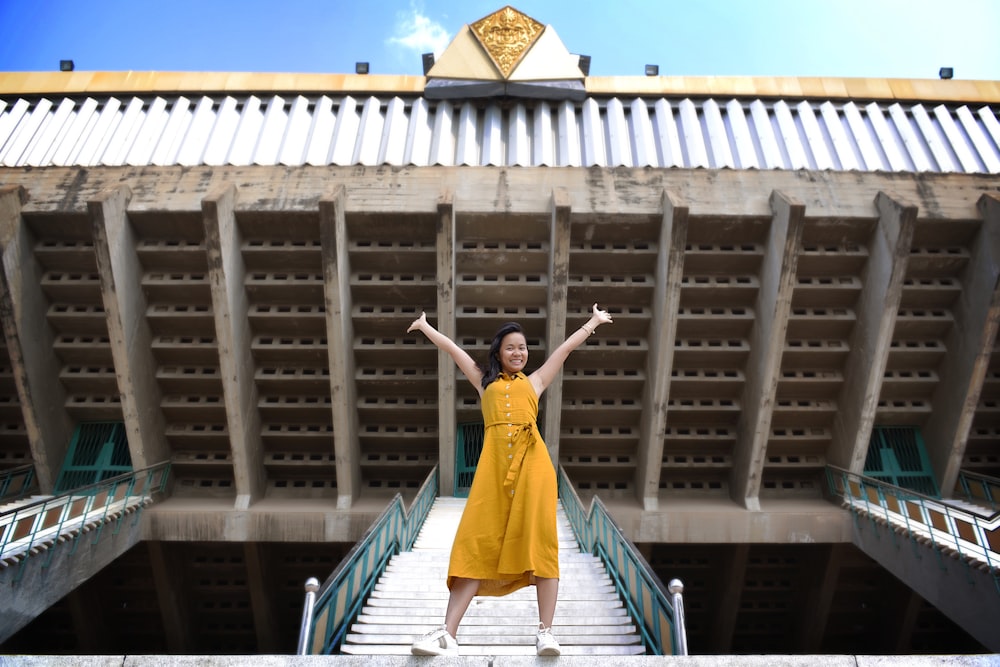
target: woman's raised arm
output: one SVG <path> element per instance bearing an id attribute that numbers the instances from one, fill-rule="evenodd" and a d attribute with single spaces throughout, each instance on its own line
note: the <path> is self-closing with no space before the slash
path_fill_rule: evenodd
<path id="1" fill-rule="evenodd" d="M 536 393 L 539 397 L 555 378 L 570 353 L 582 344 L 588 338 L 592 335 L 600 324 L 614 322 L 607 311 L 599 309 L 596 303 L 592 307 L 592 316 L 586 323 L 569 335 L 565 341 L 549 355 L 544 364 L 529 376 Z"/>
<path id="2" fill-rule="evenodd" d="M 458 367 L 481 396 L 482 394 L 482 372 L 477 364 L 470 355 L 447 336 L 439 331 L 426 320 L 426 312 L 422 312 L 419 318 L 413 321 L 407 330 L 407 333 L 417 330 L 421 331 L 436 347 L 450 355 Z"/>

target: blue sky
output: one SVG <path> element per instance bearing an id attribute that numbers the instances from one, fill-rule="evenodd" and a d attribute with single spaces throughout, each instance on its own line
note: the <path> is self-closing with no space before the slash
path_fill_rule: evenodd
<path id="1" fill-rule="evenodd" d="M 659 64 L 661 74 L 679 75 L 896 77 L 905 78 L 937 78 L 940 66 L 954 67 L 956 78 L 1000 80 L 1000 0 L 519 0 L 509 4 L 556 31 L 570 52 L 591 55 L 591 75 L 642 75 L 645 64 Z M 0 0 L 0 71 L 56 70 L 61 59 L 73 59 L 77 70 L 128 71 L 353 72 L 355 61 L 369 61 L 372 74 L 422 74 L 421 53 L 440 53 L 463 25 L 473 22 L 508 4 L 499 0 L 239 0 Z"/>

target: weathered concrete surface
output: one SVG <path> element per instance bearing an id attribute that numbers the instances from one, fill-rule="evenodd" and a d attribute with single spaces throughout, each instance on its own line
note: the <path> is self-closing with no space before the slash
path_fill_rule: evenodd
<path id="1" fill-rule="evenodd" d="M 89 579 L 135 545 L 140 540 L 141 520 L 134 513 L 124 516 L 119 530 L 115 535 L 116 523 L 105 524 L 98 540 L 96 528 L 80 535 L 74 551 L 74 540 L 50 546 L 51 552 L 43 551 L 9 567 L 0 569 L 0 644 L 78 586 Z"/>
<path id="2" fill-rule="evenodd" d="M 625 169 L 595 172 L 589 168 L 509 169 L 450 167 L 390 168 L 383 167 L 251 167 L 81 168 L 3 169 L 0 176 L 6 185 L 23 185 L 30 195 L 22 210 L 27 214 L 46 212 L 83 213 L 87 202 L 108 188 L 127 182 L 132 193 L 128 212 L 157 211 L 166 208 L 200 215 L 202 198 L 228 183 L 248 184 L 240 189 L 236 212 L 258 210 L 315 211 L 319 198 L 332 181 L 345 184 L 348 212 L 437 216 L 439 195 L 444 184 L 454 186 L 454 209 L 462 215 L 545 214 L 551 210 L 551 194 L 554 187 L 567 190 L 574 218 L 607 221 L 617 214 L 662 216 L 662 190 L 667 189 L 689 205 L 690 215 L 771 217 L 770 195 L 773 190 L 785 191 L 805 204 L 810 217 L 875 219 L 874 192 L 890 191 L 919 208 L 921 219 L 977 219 L 976 202 L 983 193 L 994 191 L 1000 179 L 995 175 L 870 173 L 863 176 L 847 172 Z M 483 197 L 484 192 L 497 193 L 496 197 Z"/>
<path id="3" fill-rule="evenodd" d="M 929 544 L 920 543 L 909 536 L 896 534 L 891 526 L 862 518 L 854 523 L 854 544 L 930 603 L 936 607 L 989 650 L 1000 651 L 1000 600 L 993 574 L 968 563 L 959 558 L 946 555 Z"/>

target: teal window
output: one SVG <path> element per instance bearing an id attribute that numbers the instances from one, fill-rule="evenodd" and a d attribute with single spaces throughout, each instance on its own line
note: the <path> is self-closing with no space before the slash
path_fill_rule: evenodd
<path id="1" fill-rule="evenodd" d="M 99 423 L 85 423 L 78 425 L 70 444 L 64 464 L 56 484 L 55 494 L 63 493 L 132 471 L 132 464 L 124 424 L 120 422 L 103 422 Z"/>
<path id="2" fill-rule="evenodd" d="M 864 475 L 903 488 L 915 491 L 928 496 L 939 498 L 940 495 L 919 429 L 915 427 L 875 427 L 872 432 L 865 464 Z"/>
<path id="3" fill-rule="evenodd" d="M 468 497 L 469 491 L 483 447 L 484 433 L 484 423 L 467 423 L 458 425 L 456 441 L 456 464 L 455 487 L 454 493 L 456 497 Z"/>

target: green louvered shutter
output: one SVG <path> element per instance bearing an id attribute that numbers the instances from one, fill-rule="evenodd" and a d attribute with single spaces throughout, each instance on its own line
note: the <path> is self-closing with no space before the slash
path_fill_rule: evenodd
<path id="1" fill-rule="evenodd" d="M 124 424 L 120 422 L 105 422 L 101 423 L 85 423 L 78 425 L 70 444 L 64 464 L 56 484 L 55 494 L 63 493 L 132 471 L 132 464 Z"/>
<path id="2" fill-rule="evenodd" d="M 940 495 L 919 429 L 915 427 L 875 427 L 872 433 L 865 465 L 864 475 L 903 488 L 909 489 L 928 496 L 940 497 Z"/>
<path id="3" fill-rule="evenodd" d="M 458 425 L 456 441 L 456 460 L 455 497 L 468 497 L 469 491 L 483 446 L 484 432 L 484 425 L 480 423 L 469 423 Z"/>

